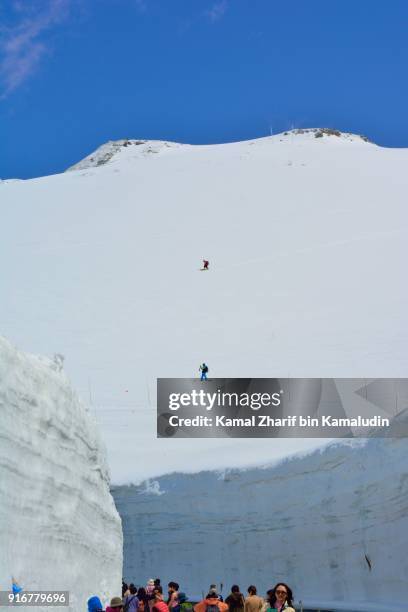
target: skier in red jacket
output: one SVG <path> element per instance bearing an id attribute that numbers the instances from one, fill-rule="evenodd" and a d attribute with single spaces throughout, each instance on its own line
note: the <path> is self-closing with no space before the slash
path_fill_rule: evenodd
<path id="1" fill-rule="evenodd" d="M 208 270 L 209 268 L 209 261 L 204 259 L 203 262 L 203 266 L 202 270 Z"/>

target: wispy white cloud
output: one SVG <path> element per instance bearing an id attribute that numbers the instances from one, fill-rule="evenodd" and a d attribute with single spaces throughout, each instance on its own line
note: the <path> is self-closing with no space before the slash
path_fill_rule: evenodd
<path id="1" fill-rule="evenodd" d="M 73 0 L 50 0 L 33 3 L 14 0 L 12 6 L 17 18 L 12 26 L 5 26 L 1 27 L 0 56 L 0 77 L 1 95 L 3 99 L 13 92 L 29 78 L 39 66 L 41 60 L 48 51 L 47 43 L 42 38 L 45 33 L 68 18 Z"/>
<path id="2" fill-rule="evenodd" d="M 220 0 L 215 2 L 211 8 L 211 9 L 207 11 L 207 15 L 212 22 L 220 21 L 225 14 L 228 8 L 228 0 Z"/>

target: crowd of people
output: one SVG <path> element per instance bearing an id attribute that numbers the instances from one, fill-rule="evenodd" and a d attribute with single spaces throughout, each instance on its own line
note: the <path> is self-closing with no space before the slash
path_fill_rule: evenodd
<path id="1" fill-rule="evenodd" d="M 123 582 L 122 587 L 122 596 L 113 597 L 106 608 L 106 612 L 295 612 L 293 605 L 293 594 L 291 589 L 287 584 L 280 582 L 266 592 L 266 598 L 258 595 L 256 586 L 252 585 L 248 587 L 246 597 L 241 591 L 239 585 L 232 585 L 230 594 L 224 599 L 214 584 L 210 586 L 207 596 L 198 603 L 191 602 L 186 595 L 180 588 L 179 584 L 173 581 L 169 582 L 167 586 L 167 595 L 164 595 L 160 579 L 150 579 L 145 587 L 137 587 L 132 583 L 128 585 Z M 103 606 L 98 596 L 93 596 L 88 601 L 88 612 L 104 612 Z"/>

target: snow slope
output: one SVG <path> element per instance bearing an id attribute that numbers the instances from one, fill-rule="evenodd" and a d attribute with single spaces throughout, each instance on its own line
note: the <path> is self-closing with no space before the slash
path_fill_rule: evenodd
<path id="1" fill-rule="evenodd" d="M 11 575 L 27 590 L 62 590 L 71 592 L 69 611 L 86 610 L 86 600 L 93 594 L 99 594 L 105 602 L 114 594 L 120 594 L 122 571 L 122 537 L 121 522 L 110 494 L 105 452 L 93 419 L 84 409 L 60 368 L 61 364 L 58 358 L 54 362 L 19 352 L 6 341 L 0 337 L 0 412 L 1 418 L 0 443 L 0 591 L 11 590 Z"/>
<path id="2" fill-rule="evenodd" d="M 280 579 L 293 587 L 296 602 L 302 600 L 306 608 L 376 612 L 405 612 L 407 608 L 408 480 L 406 439 L 377 439 L 357 440 L 335 444 L 301 458 L 287 460 L 275 467 L 253 469 L 166 475 L 138 486 L 115 486 L 112 491 L 123 522 L 124 538 L 124 575 L 128 579 L 146 580 L 154 573 L 162 577 L 162 581 L 177 580 L 191 597 L 200 598 L 211 583 L 224 584 L 224 596 L 232 584 L 238 583 L 243 591 L 250 584 L 255 584 L 262 595 Z"/>
<path id="3" fill-rule="evenodd" d="M 313 440 L 292 442 L 194 440 L 175 447 L 172 440 L 154 439 L 155 377 L 196 377 L 199 363 L 206 360 L 212 377 L 366 377 L 407 375 L 408 291 L 404 281 L 408 247 L 407 175 L 408 149 L 385 149 L 348 134 L 337 136 L 308 131 L 225 145 L 195 146 L 168 143 L 128 141 L 110 142 L 65 174 L 26 181 L 0 183 L 3 236 L 0 247 L 2 301 L 0 307 L 3 333 L 27 350 L 45 354 L 64 353 L 67 372 L 98 418 L 107 443 L 113 483 L 130 482 L 176 470 L 196 470 L 266 462 L 314 444 Z M 210 259 L 210 271 L 204 275 L 199 271 L 202 257 Z"/>

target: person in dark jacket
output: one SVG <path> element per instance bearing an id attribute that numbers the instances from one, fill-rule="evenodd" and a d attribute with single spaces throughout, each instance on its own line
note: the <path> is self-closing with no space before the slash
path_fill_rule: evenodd
<path id="1" fill-rule="evenodd" d="M 202 381 L 207 380 L 208 368 L 208 367 L 204 362 L 202 363 L 204 364 L 200 365 L 199 370 L 201 373 L 201 375 L 200 380 Z"/>
<path id="2" fill-rule="evenodd" d="M 240 591 L 239 585 L 233 585 L 231 588 L 231 592 L 224 602 L 228 605 L 230 612 L 243 612 L 244 610 L 245 599 L 243 595 Z"/>
<path id="3" fill-rule="evenodd" d="M 168 596 L 167 605 L 170 611 L 171 612 L 180 612 L 180 605 L 178 600 L 179 584 L 173 581 L 168 583 Z"/>
<path id="4" fill-rule="evenodd" d="M 140 587 L 137 592 L 137 596 L 139 603 L 139 612 L 149 612 L 149 598 L 147 594 L 146 590 L 144 587 Z"/>
<path id="5" fill-rule="evenodd" d="M 124 607 L 126 606 L 127 611 L 130 612 L 137 612 L 139 607 L 139 601 L 137 597 L 137 590 L 134 584 L 131 584 L 129 587 L 130 594 L 126 596 L 123 602 Z"/>

